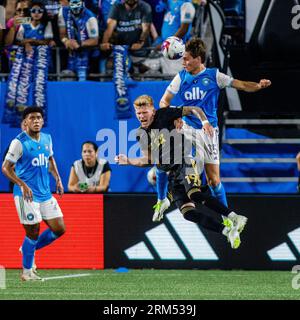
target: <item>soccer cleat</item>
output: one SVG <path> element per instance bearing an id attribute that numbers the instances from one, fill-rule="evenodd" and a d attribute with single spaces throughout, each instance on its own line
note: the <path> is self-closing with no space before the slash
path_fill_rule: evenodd
<path id="1" fill-rule="evenodd" d="M 224 226 L 224 230 L 223 228 L 222 234 L 226 236 L 229 242 L 228 235 L 230 231 L 233 227 L 233 223 L 230 219 L 223 216 L 223 223 L 222 223 Z"/>
<path id="2" fill-rule="evenodd" d="M 30 271 L 23 271 L 21 275 L 21 280 L 24 281 L 42 281 L 44 280 L 40 277 L 35 273 L 34 273 L 32 269 L 28 270 Z"/>
<path id="3" fill-rule="evenodd" d="M 163 199 L 165 200 L 158 200 L 156 204 L 153 206 L 154 212 L 152 219 L 153 222 L 158 222 L 163 219 L 163 215 L 165 211 L 169 208 L 170 204 L 170 202 L 168 198 Z"/>
<path id="4" fill-rule="evenodd" d="M 236 226 L 229 231 L 228 235 L 228 239 L 231 245 L 232 249 L 238 249 L 238 248 L 240 245 L 241 241 L 240 239 L 240 235 L 238 231 Z"/>
<path id="5" fill-rule="evenodd" d="M 243 231 L 246 224 L 248 220 L 248 218 L 244 216 L 240 215 L 237 215 L 237 214 L 233 212 L 229 214 L 228 218 L 233 222 L 234 226 L 236 226 L 239 233 L 241 233 Z"/>
<path id="6" fill-rule="evenodd" d="M 34 257 L 32 269 L 33 273 L 35 273 L 36 275 L 37 271 L 37 265 L 35 263 L 35 259 Z M 20 246 L 19 251 L 21 254 L 22 255 L 23 255 L 22 248 L 22 246 Z"/>

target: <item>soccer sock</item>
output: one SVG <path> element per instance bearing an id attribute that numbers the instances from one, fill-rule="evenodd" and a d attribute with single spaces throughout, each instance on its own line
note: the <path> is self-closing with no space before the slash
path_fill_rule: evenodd
<path id="1" fill-rule="evenodd" d="M 163 200 L 167 197 L 168 185 L 168 177 L 167 173 L 163 171 L 156 168 L 156 188 L 157 192 L 158 200 Z"/>
<path id="2" fill-rule="evenodd" d="M 58 238 L 58 236 L 49 229 L 46 229 L 38 238 L 36 246 L 36 250 L 40 249 L 50 244 Z"/>
<path id="3" fill-rule="evenodd" d="M 232 210 L 225 206 L 216 198 L 209 194 L 202 192 L 198 191 L 200 192 L 194 192 L 190 195 L 190 199 L 195 202 L 198 203 L 203 203 L 205 206 L 219 214 L 223 216 L 228 216 L 232 211 Z"/>
<path id="4" fill-rule="evenodd" d="M 34 253 L 36 248 L 37 240 L 33 240 L 25 236 L 24 241 L 22 247 L 22 258 L 23 268 L 27 269 L 31 269 L 33 264 L 34 258 Z"/>
<path id="5" fill-rule="evenodd" d="M 201 212 L 200 210 L 196 209 L 190 209 L 184 213 L 184 217 L 186 220 L 194 222 L 207 229 L 221 234 L 224 228 L 223 224 Z"/>
<path id="6" fill-rule="evenodd" d="M 214 187 L 210 187 L 211 190 L 213 195 L 225 206 L 229 206 L 228 205 L 226 197 L 226 193 L 224 188 L 221 182 L 216 186 Z"/>

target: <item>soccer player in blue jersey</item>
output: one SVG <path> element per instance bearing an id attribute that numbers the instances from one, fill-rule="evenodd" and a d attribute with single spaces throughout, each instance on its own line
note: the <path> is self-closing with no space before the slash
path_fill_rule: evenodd
<path id="1" fill-rule="evenodd" d="M 204 153 L 204 165 L 208 183 L 213 194 L 227 207 L 227 203 L 225 190 L 220 180 L 219 157 L 219 137 L 217 111 L 219 93 L 222 88 L 230 87 L 247 92 L 256 92 L 271 86 L 271 80 L 262 79 L 258 83 L 238 80 L 220 72 L 217 68 L 206 68 L 204 64 L 206 52 L 204 42 L 198 38 L 194 38 L 187 42 L 186 49 L 183 59 L 183 65 L 184 69 L 176 75 L 166 90 L 160 102 L 160 108 L 169 107 L 172 99 L 175 95 L 179 94 L 184 106 L 197 106 L 202 108 L 209 122 L 214 127 L 214 132 L 213 136 L 208 135 L 202 128 L 203 124 L 194 115 L 184 117 L 183 130 L 189 134 L 193 140 L 198 155 Z M 157 170 L 157 183 L 158 201 L 155 207 L 153 221 L 160 221 L 163 217 L 163 212 L 168 208 L 169 204 L 167 197 L 167 177 L 165 173 Z"/>
<path id="2" fill-rule="evenodd" d="M 26 233 L 22 247 L 23 260 L 22 258 L 23 270 L 21 277 L 22 281 L 38 280 L 42 279 L 33 271 L 34 257 L 35 251 L 40 249 L 48 245 L 64 234 L 65 230 L 65 226 L 61 210 L 56 200 L 51 194 L 49 182 L 49 171 L 56 180 L 57 193 L 62 195 L 64 191 L 60 176 L 53 155 L 52 140 L 50 135 L 41 132 L 43 125 L 43 112 L 41 108 L 35 107 L 29 107 L 24 110 L 23 119 L 25 120 L 26 130 L 19 134 L 11 143 L 9 149 L 2 167 L 2 172 L 8 179 L 14 183 L 14 198 L 16 207 L 20 221 L 24 228 Z M 43 219 L 49 228 L 39 235 L 40 223 Z"/>

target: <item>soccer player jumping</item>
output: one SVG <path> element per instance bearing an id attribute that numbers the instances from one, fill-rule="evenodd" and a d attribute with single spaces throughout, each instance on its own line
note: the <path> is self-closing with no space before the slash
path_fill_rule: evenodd
<path id="1" fill-rule="evenodd" d="M 56 181 L 57 194 L 63 195 L 64 191 L 60 176 L 53 155 L 52 140 L 50 135 L 41 132 L 44 122 L 42 109 L 38 107 L 27 107 L 23 113 L 23 119 L 25 120 L 26 130 L 19 134 L 11 143 L 9 149 L 2 166 L 2 172 L 8 179 L 14 183 L 14 198 L 16 207 L 20 221 L 24 228 L 26 235 L 21 249 L 23 257 L 22 259 L 23 269 L 21 277 L 22 281 L 39 280 L 43 280 L 36 273 L 33 267 L 35 251 L 40 249 L 48 245 L 65 233 L 65 226 L 61 210 L 56 200 L 51 194 L 49 182 L 49 172 L 51 172 Z M 39 235 L 40 227 L 40 223 L 43 219 L 49 228 Z"/>
<path id="2" fill-rule="evenodd" d="M 188 141 L 183 134 L 175 129 L 174 121 L 182 116 L 195 115 L 201 122 L 208 121 L 201 108 L 197 107 L 165 108 L 157 110 L 154 107 L 153 100 L 150 96 L 144 95 L 137 98 L 134 103 L 136 115 L 141 125 L 137 133 L 137 138 L 141 146 L 143 156 L 139 158 L 129 158 L 125 155 L 120 154 L 114 159 L 119 165 L 147 166 L 156 164 L 158 168 L 164 172 L 169 172 L 169 191 L 178 208 L 179 208 L 185 219 L 194 222 L 207 229 L 225 235 L 230 243 L 233 249 L 237 249 L 240 244 L 240 235 L 247 221 L 246 217 L 237 214 L 222 204 L 219 200 L 212 196 L 210 189 L 207 187 L 201 187 L 201 184 L 197 162 L 191 155 L 192 143 Z M 223 223 L 221 217 L 218 221 L 212 217 L 205 214 L 194 205 L 198 203 L 201 203 L 223 217 Z M 208 134 L 214 128 L 207 126 Z"/>
<path id="3" fill-rule="evenodd" d="M 213 194 L 227 207 L 227 202 L 225 190 L 220 180 L 219 141 L 218 120 L 217 116 L 218 100 L 219 94 L 221 89 L 228 87 L 247 92 L 256 92 L 270 86 L 272 81 L 263 79 L 258 82 L 243 81 L 235 79 L 221 72 L 216 68 L 206 68 L 204 64 L 206 57 L 206 50 L 204 42 L 199 38 L 194 38 L 186 43 L 186 49 L 183 58 L 183 65 L 184 69 L 175 76 L 166 90 L 160 102 L 160 108 L 165 108 L 169 107 L 174 96 L 178 94 L 183 102 L 183 106 L 194 106 L 201 107 L 207 118 L 214 128 L 214 134 L 210 137 L 202 128 L 202 124 L 196 116 L 190 115 L 184 118 L 183 131 L 193 128 L 193 133 L 189 130 L 190 138 L 194 140 L 195 144 L 196 153 L 204 153 L 204 159 L 205 171 L 209 185 Z M 164 172 L 157 170 L 156 175 L 156 180 L 158 199 L 153 217 L 153 221 L 160 221 L 163 217 L 163 212 L 168 208 L 170 204 L 167 198 L 167 182 L 168 178 Z"/>

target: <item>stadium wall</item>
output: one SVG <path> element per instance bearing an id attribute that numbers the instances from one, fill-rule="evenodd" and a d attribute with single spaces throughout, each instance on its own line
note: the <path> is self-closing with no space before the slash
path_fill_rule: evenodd
<path id="1" fill-rule="evenodd" d="M 229 196 L 229 203 L 236 211 L 249 217 L 249 221 L 245 230 L 242 234 L 242 244 L 238 250 L 232 250 L 223 236 L 201 229 L 196 225 L 183 219 L 178 211 L 172 206 L 161 223 L 152 223 L 152 217 L 153 211 L 152 207 L 156 200 L 154 195 L 139 194 L 77 195 L 67 194 L 57 199 L 63 211 L 67 230 L 66 234 L 52 245 L 36 253 L 36 260 L 39 268 L 67 268 L 96 269 L 126 267 L 131 268 L 184 269 L 225 269 L 270 270 L 291 270 L 294 265 L 300 264 L 300 205 L 298 196 Z M 7 268 L 20 268 L 21 258 L 18 249 L 22 243 L 24 232 L 19 223 L 11 194 L 0 194 L 0 229 L 0 264 Z M 206 214 L 213 214 L 207 210 Z"/>
<path id="2" fill-rule="evenodd" d="M 66 226 L 66 233 L 60 238 L 56 240 L 54 244 L 46 247 L 36 253 L 36 263 L 40 269 L 48 268 L 53 269 L 104 269 L 104 245 L 103 206 L 103 195 L 77 195 L 67 194 L 62 197 L 56 196 L 63 213 Z M 0 194 L 0 212 L 1 216 L 0 223 L 0 249 L 0 264 L 6 268 L 20 268 L 21 264 L 21 256 L 19 249 L 22 244 L 24 237 L 24 232 L 19 222 L 14 203 L 13 198 L 11 194 Z M 46 229 L 46 224 L 41 224 L 41 232 Z"/>
<path id="3" fill-rule="evenodd" d="M 117 196 L 119 201 L 115 201 L 115 195 L 107 195 L 104 202 L 105 220 L 105 268 L 112 268 L 120 266 L 131 268 L 158 268 L 175 269 L 179 268 L 194 269 L 226 269 L 273 270 L 291 270 L 294 265 L 300 264 L 300 218 L 299 214 L 300 204 L 298 196 L 272 196 L 268 195 L 254 196 L 228 196 L 229 205 L 239 213 L 249 216 L 249 221 L 244 232 L 241 237 L 242 242 L 239 250 L 232 250 L 224 236 L 198 228 L 198 226 L 183 219 L 179 211 L 173 205 L 160 224 L 151 221 L 153 212 L 152 205 L 157 201 L 153 195 L 129 195 Z M 206 214 L 212 214 L 208 209 Z"/>
<path id="4" fill-rule="evenodd" d="M 73 162 L 81 157 L 81 143 L 87 140 L 96 141 L 98 145 L 102 144 L 104 150 L 108 143 L 108 135 L 111 139 L 109 143 L 111 147 L 110 151 L 104 152 L 105 157 L 111 159 L 112 175 L 110 187 L 112 192 L 153 192 L 146 179 L 147 168 L 121 167 L 115 165 L 113 159 L 117 152 L 126 153 L 136 142 L 134 131 L 129 138 L 128 133 L 140 126 L 133 112 L 130 119 L 119 121 L 115 118 L 115 88 L 113 82 L 48 82 L 48 123 L 44 130 L 52 135 L 55 156 L 65 189 L 67 189 L 68 178 Z M 128 85 L 131 102 L 142 93 L 152 95 L 157 106 L 169 82 L 165 81 L 146 81 L 140 82 L 131 81 Z M 2 160 L 5 151 L 9 144 L 20 132 L 20 128 L 12 128 L 8 125 L 0 123 L 0 159 Z M 0 122 L 3 116 L 6 87 L 6 83 L 0 83 Z M 8 191 L 8 181 L 0 172 L 0 191 Z M 175 99 L 174 105 L 180 102 Z M 55 190 L 54 185 L 51 190 Z"/>

